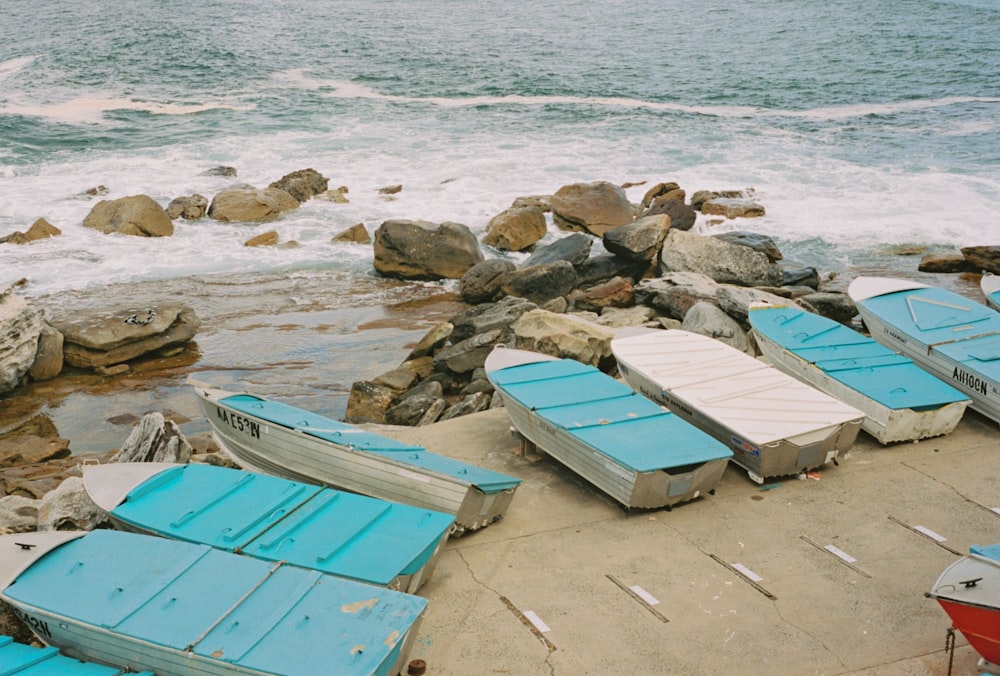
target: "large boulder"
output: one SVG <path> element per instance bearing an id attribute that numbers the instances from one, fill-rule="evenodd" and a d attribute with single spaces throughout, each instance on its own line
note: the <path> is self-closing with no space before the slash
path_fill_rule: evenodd
<path id="1" fill-rule="evenodd" d="M 237 187 L 221 191 L 214 196 L 207 213 L 210 218 L 225 222 L 266 222 L 278 218 L 282 212 L 297 209 L 300 203 L 287 192 L 278 188 L 259 189 L 251 187 Z"/>
<path id="2" fill-rule="evenodd" d="M 113 200 L 103 200 L 97 203 L 83 221 L 84 227 L 92 228 L 107 234 L 117 233 L 127 235 L 157 237 L 170 236 L 174 233 L 173 222 L 164 209 L 154 199 L 145 195 L 136 195 Z"/>
<path id="3" fill-rule="evenodd" d="M 631 222 L 636 217 L 636 209 L 629 201 L 625 192 L 621 187 L 605 181 L 599 181 L 590 183 L 579 183 L 563 186 L 550 199 L 554 224 L 562 230 L 587 232 L 600 237 L 609 229 Z"/>
<path id="4" fill-rule="evenodd" d="M 42 311 L 33 307 L 24 299 L 14 293 L 14 285 L 0 291 L 0 394 L 14 389 L 29 370 L 36 359 L 40 337 L 45 326 Z"/>
<path id="5" fill-rule="evenodd" d="M 575 267 L 584 263 L 589 257 L 595 240 L 591 236 L 581 233 L 575 233 L 557 240 L 551 244 L 539 247 L 519 267 L 524 268 L 552 263 L 559 261 L 567 261 Z"/>
<path id="6" fill-rule="evenodd" d="M 397 220 L 387 220 L 376 231 L 373 245 L 375 270 L 382 276 L 401 279 L 424 280 L 459 279 L 484 258 L 477 239 L 467 226 L 452 222 L 436 224 L 425 221 Z"/>
<path id="7" fill-rule="evenodd" d="M 702 273 L 720 283 L 730 283 L 745 286 L 780 286 L 782 281 L 782 269 L 769 260 L 768 256 L 748 247 L 729 243 L 719 239 L 671 229 L 668 233 L 660 254 L 660 272 L 689 271 Z"/>
<path id="8" fill-rule="evenodd" d="M 645 273 L 651 270 L 653 266 L 649 261 L 633 260 L 609 253 L 590 257 L 582 263 L 576 266 L 579 286 L 586 287 L 605 282 L 617 277 L 627 277 L 635 281 L 644 277 Z"/>
<path id="9" fill-rule="evenodd" d="M 713 237 L 730 243 L 748 247 L 765 254 L 771 262 L 776 262 L 783 259 L 783 255 L 771 237 L 750 232 L 744 231 L 732 231 L 712 235 Z"/>
<path id="10" fill-rule="evenodd" d="M 658 254 L 671 226 L 670 217 L 663 215 L 654 215 L 640 218 L 630 223 L 613 228 L 605 232 L 603 236 L 603 244 L 608 251 L 630 260 L 643 261 L 650 261 Z"/>
<path id="11" fill-rule="evenodd" d="M 975 270 L 990 272 L 994 274 L 1000 274 L 1000 246 L 970 246 L 961 248 L 961 253 L 968 262 Z"/>
<path id="12" fill-rule="evenodd" d="M 328 179 L 312 168 L 308 168 L 290 173 L 271 183 L 267 188 L 278 189 L 284 191 L 291 195 L 298 203 L 302 203 L 317 195 L 325 193 L 328 188 Z"/>
<path id="13" fill-rule="evenodd" d="M 717 290 L 716 301 L 719 307 L 728 315 L 737 321 L 743 326 L 748 326 L 749 321 L 748 317 L 750 305 L 756 303 L 766 303 L 777 306 L 789 305 L 793 307 L 799 307 L 796 302 L 776 295 L 760 289 L 733 285 L 720 285 Z"/>
<path id="14" fill-rule="evenodd" d="M 561 358 L 569 358 L 598 367 L 607 366 L 613 358 L 611 350 L 611 340 L 614 335 L 613 330 L 588 321 L 577 316 L 553 313 L 537 308 L 522 315 L 511 327 L 514 333 L 516 348 L 533 351 Z"/>
<path id="15" fill-rule="evenodd" d="M 196 334 L 201 323 L 193 309 L 178 302 L 168 302 L 155 307 L 84 311 L 70 317 L 55 318 L 49 323 L 64 336 L 63 353 L 66 364 L 80 368 L 97 368 L 123 363 L 162 348 L 187 342 Z"/>
<path id="16" fill-rule="evenodd" d="M 453 374 L 468 374 L 479 368 L 483 367 L 486 358 L 494 346 L 509 339 L 510 335 L 509 329 L 503 328 L 497 328 L 482 333 L 478 333 L 464 340 L 439 350 L 434 357 L 434 366 L 436 371 L 447 371 Z"/>
<path id="17" fill-rule="evenodd" d="M 539 207 L 510 208 L 493 217 L 488 223 L 485 234 L 482 240 L 484 244 L 503 251 L 523 251 L 531 248 L 546 235 L 547 230 L 544 212 Z"/>
<path id="18" fill-rule="evenodd" d="M 720 197 L 707 200 L 701 204 L 701 212 L 707 215 L 720 215 L 729 219 L 755 217 L 761 217 L 765 215 L 765 207 L 747 198 L 738 198 Z"/>

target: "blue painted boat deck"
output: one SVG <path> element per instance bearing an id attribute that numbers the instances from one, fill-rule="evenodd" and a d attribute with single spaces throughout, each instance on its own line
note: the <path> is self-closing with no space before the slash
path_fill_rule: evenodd
<path id="1" fill-rule="evenodd" d="M 731 458 L 732 452 L 716 440 L 618 381 L 595 368 L 570 359 L 543 361 L 491 371 L 490 378 L 510 396 L 545 420 L 635 472 L 646 472 Z"/>
<path id="2" fill-rule="evenodd" d="M 422 447 L 405 444 L 339 421 L 289 405 L 246 394 L 239 394 L 222 398 L 219 402 L 239 411 L 290 429 L 294 429 L 332 443 L 368 453 L 391 456 L 393 460 L 411 465 L 417 470 L 426 470 L 453 477 L 467 484 L 474 485 L 486 494 L 503 492 L 520 485 L 520 479 L 430 452 Z"/>
<path id="3" fill-rule="evenodd" d="M 54 647 L 49 646 L 41 648 L 18 643 L 8 636 L 0 636 L 0 676 L 117 676 L 126 672 L 121 669 L 89 662 L 83 662 L 63 655 Z M 130 672 L 138 676 L 153 676 L 153 672 L 145 671 L 140 673 Z"/>
<path id="4" fill-rule="evenodd" d="M 1000 381 L 1000 313 L 990 308 L 938 287 L 926 287 L 887 294 L 866 299 L 861 303 L 888 324 L 930 346 L 942 355 L 963 364 L 971 371 L 980 373 L 993 381 Z"/>
<path id="5" fill-rule="evenodd" d="M 983 546 L 977 545 L 970 546 L 970 552 L 998 562 L 1000 562 L 1000 544 L 994 544 L 992 545 Z"/>
<path id="6" fill-rule="evenodd" d="M 260 474 L 202 464 L 186 464 L 164 470 L 133 489 L 111 514 L 124 522 L 162 535 L 273 561 L 284 560 L 293 565 L 383 586 L 401 574 L 413 574 L 426 564 L 455 521 L 452 515 Z"/>
<path id="7" fill-rule="evenodd" d="M 244 668 L 284 674 L 383 674 L 394 663 L 406 634 L 428 605 L 422 598 L 286 565 L 276 564 L 175 540 L 108 530 L 98 530 L 63 545 L 41 558 L 3 591 L 8 598 L 124 635 Z"/>
<path id="8" fill-rule="evenodd" d="M 829 376 L 889 408 L 919 410 L 938 407 L 950 403 L 967 400 L 966 395 L 918 367 L 913 361 L 838 322 L 795 307 L 754 308 L 748 316 L 754 330 L 825 372 Z"/>

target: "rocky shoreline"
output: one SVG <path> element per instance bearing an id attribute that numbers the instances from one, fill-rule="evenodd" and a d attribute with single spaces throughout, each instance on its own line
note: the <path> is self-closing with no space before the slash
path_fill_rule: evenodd
<path id="1" fill-rule="evenodd" d="M 771 239 L 746 230 L 705 236 L 690 232 L 697 213 L 748 219 L 764 212 L 748 192 L 695 193 L 690 202 L 677 184 L 661 183 L 648 190 L 640 205 L 630 204 L 621 186 L 600 182 L 567 186 L 552 195 L 522 198 L 492 220 L 480 242 L 464 224 L 387 220 L 374 232 L 374 267 L 380 278 L 367 284 L 398 285 L 403 297 L 423 296 L 435 309 L 411 308 L 410 334 L 424 326 L 402 360 L 392 363 L 392 353 L 371 361 L 388 365 L 376 377 L 352 382 L 343 419 L 353 424 L 428 425 L 501 405 L 482 369 L 487 354 L 499 344 L 580 360 L 614 374 L 610 343 L 618 328 L 637 326 L 684 329 L 713 337 L 756 357 L 758 351 L 747 326 L 748 306 L 758 301 L 793 305 L 850 324 L 858 312 L 848 297 L 832 286 L 832 278 L 813 268 L 785 267 L 781 252 Z M 112 308 L 66 305 L 55 315 L 22 298 L 16 284 L 0 290 L 0 463 L 0 527 L 8 531 L 100 525 L 93 515 L 52 517 L 46 500 L 62 500 L 60 490 L 72 492 L 80 461 L 121 459 L 116 448 L 76 455 L 45 414 L 46 399 L 66 397 L 78 389 L 130 390 L 186 387 L 177 381 L 206 367 L 196 337 L 223 324 L 208 292 L 189 304 L 182 293 L 157 295 L 153 288 L 120 297 Z M 142 444 L 132 438 L 178 439 L 183 452 L 170 456 L 181 461 L 223 462 L 206 433 L 185 437 L 180 428 L 198 414 L 184 403 L 157 411 L 125 412 L 117 423 L 135 426 L 123 448 Z M 924 257 L 918 269 L 930 272 L 1000 271 L 1000 246 L 963 248 L 962 256 Z M 242 318 L 302 310 L 283 301 L 273 305 L 245 301 Z M 326 191 L 325 183 L 308 172 L 307 189 L 290 187 L 288 206 Z M 134 222 L 127 205 L 101 203 L 94 208 L 109 221 Z M 454 279 L 458 293 L 414 289 L 408 283 Z M 258 218 L 245 211 L 234 211 L 234 194 L 214 209 L 214 217 Z M 213 209 L 172 208 L 170 218 L 213 217 Z M 550 222 L 569 234 L 546 246 L 539 245 Z M 517 265 L 502 254 L 512 251 L 527 253 L 527 259 Z M 364 241 L 367 231 L 357 226 L 350 231 L 352 241 Z M 149 235 L 157 229 L 130 227 L 121 232 Z M 243 196 L 252 202 L 261 197 L 247 187 Z M 159 207 L 141 199 L 144 210 L 154 213 Z M 254 295 L 237 285 L 233 296 Z M 274 278 L 271 289 L 281 290 L 284 279 Z"/>

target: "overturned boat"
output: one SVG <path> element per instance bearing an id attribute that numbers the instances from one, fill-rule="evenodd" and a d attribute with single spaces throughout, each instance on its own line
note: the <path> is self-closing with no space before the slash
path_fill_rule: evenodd
<path id="1" fill-rule="evenodd" d="M 171 539 L 106 529 L 91 532 L 53 531 L 0 536 L 0 596 L 41 641 L 74 656 L 137 670 L 198 676 L 351 674 L 388 676 L 398 674 L 406 662 L 428 602 L 422 598 L 277 562 L 271 562 Z"/>
<path id="2" fill-rule="evenodd" d="M 310 483 L 318 483 L 369 496 L 421 507 L 454 515 L 456 535 L 488 526 L 504 516 L 521 481 L 516 478 L 431 452 L 422 447 L 410 445 L 286 404 L 250 394 L 230 392 L 195 384 L 200 403 L 218 444 L 241 466 L 252 471 L 272 474 Z"/>
<path id="3" fill-rule="evenodd" d="M 643 329 L 621 330 L 610 343 L 622 376 L 631 386 L 670 409 L 734 450 L 733 461 L 745 469 L 753 481 L 762 484 L 765 478 L 800 473 L 833 461 L 854 443 L 865 413 L 779 371 L 773 367 L 713 338 L 681 330 Z"/>
<path id="4" fill-rule="evenodd" d="M 926 596 L 936 599 L 952 621 L 953 626 L 963 634 L 970 645 L 995 669 L 1000 670 L 1000 543 L 989 546 L 972 546 L 968 554 L 946 568 Z"/>
<path id="5" fill-rule="evenodd" d="M 882 444 L 915 440 L 948 434 L 955 429 L 970 401 L 967 396 L 917 366 L 913 361 L 836 321 L 789 305 L 753 304 L 749 310 L 749 322 L 764 358 L 780 370 L 864 412 L 863 429 Z"/>
<path id="6" fill-rule="evenodd" d="M 11 636 L 0 636 L 0 673 L 4 676 L 119 676 L 133 672 L 115 667 L 103 665 L 93 662 L 85 662 L 63 654 L 53 646 L 37 647 L 15 642 Z M 134 676 L 153 676 L 152 672 L 144 671 Z"/>
<path id="7" fill-rule="evenodd" d="M 713 491 L 733 453 L 722 445 L 622 383 L 595 368 L 571 359 L 558 359 L 547 355 L 500 346 L 492 351 L 484 364 L 487 376 L 500 395 L 515 427 L 527 440 L 628 508 L 667 508 Z"/>
<path id="8" fill-rule="evenodd" d="M 108 514 L 117 527 L 131 531 L 169 537 L 271 561 L 285 560 L 292 565 L 415 594 L 433 571 L 454 519 L 451 515 L 262 474 L 202 464 L 142 463 L 83 464 L 84 487 L 92 500 Z"/>
<path id="9" fill-rule="evenodd" d="M 922 368 L 956 388 L 971 399 L 971 408 L 1000 423 L 1000 312 L 947 290 L 907 280 L 876 277 L 858 277 L 849 284 L 848 292 L 873 338 L 884 345 L 909 357 Z"/>

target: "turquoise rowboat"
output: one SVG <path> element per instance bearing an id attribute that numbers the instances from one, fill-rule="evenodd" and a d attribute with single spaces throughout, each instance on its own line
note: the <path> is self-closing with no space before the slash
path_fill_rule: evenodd
<path id="1" fill-rule="evenodd" d="M 946 290 L 907 280 L 875 277 L 858 277 L 849 284 L 848 293 L 855 302 L 871 336 L 880 343 L 909 357 L 919 366 L 957 389 L 970 398 L 971 408 L 1000 423 L 1000 313 L 987 306 Z"/>
<path id="2" fill-rule="evenodd" d="M 110 515 L 116 526 L 128 530 L 183 540 L 271 561 L 285 560 L 290 564 L 414 594 L 431 575 L 454 520 L 451 515 L 276 477 L 202 464 L 139 463 L 83 464 L 84 485 L 92 500 Z"/>
<path id="3" fill-rule="evenodd" d="M 486 358 L 485 371 L 499 393 L 517 431 L 541 449 L 628 508 L 652 508 L 669 507 L 713 492 L 733 454 L 727 448 L 663 408 L 598 369 L 571 359 L 560 359 L 528 351 L 498 347 Z"/>
<path id="4" fill-rule="evenodd" d="M 111 530 L 89 532 L 55 531 L 0 536 L 0 596 L 43 642 L 72 655 L 99 662 L 166 675 L 215 676 L 280 674 L 284 675 L 395 676 L 403 668 L 428 602 L 422 598 L 277 562 L 271 562 L 171 539 Z"/>
<path id="5" fill-rule="evenodd" d="M 920 368 L 910 359 L 834 320 L 789 305 L 753 304 L 749 311 L 749 321 L 761 352 L 767 361 L 780 370 L 864 412 L 862 428 L 882 444 L 920 439 L 948 434 L 955 429 L 970 401 L 966 395 Z"/>
<path id="6" fill-rule="evenodd" d="M 368 496 L 452 514 L 455 519 L 454 535 L 483 528 L 502 518 L 511 503 L 520 479 L 431 452 L 422 447 L 410 445 L 286 404 L 250 394 L 228 392 L 196 384 L 196 392 L 216 442 L 240 465 L 248 470 L 280 476 L 309 483 L 317 483 Z"/>

